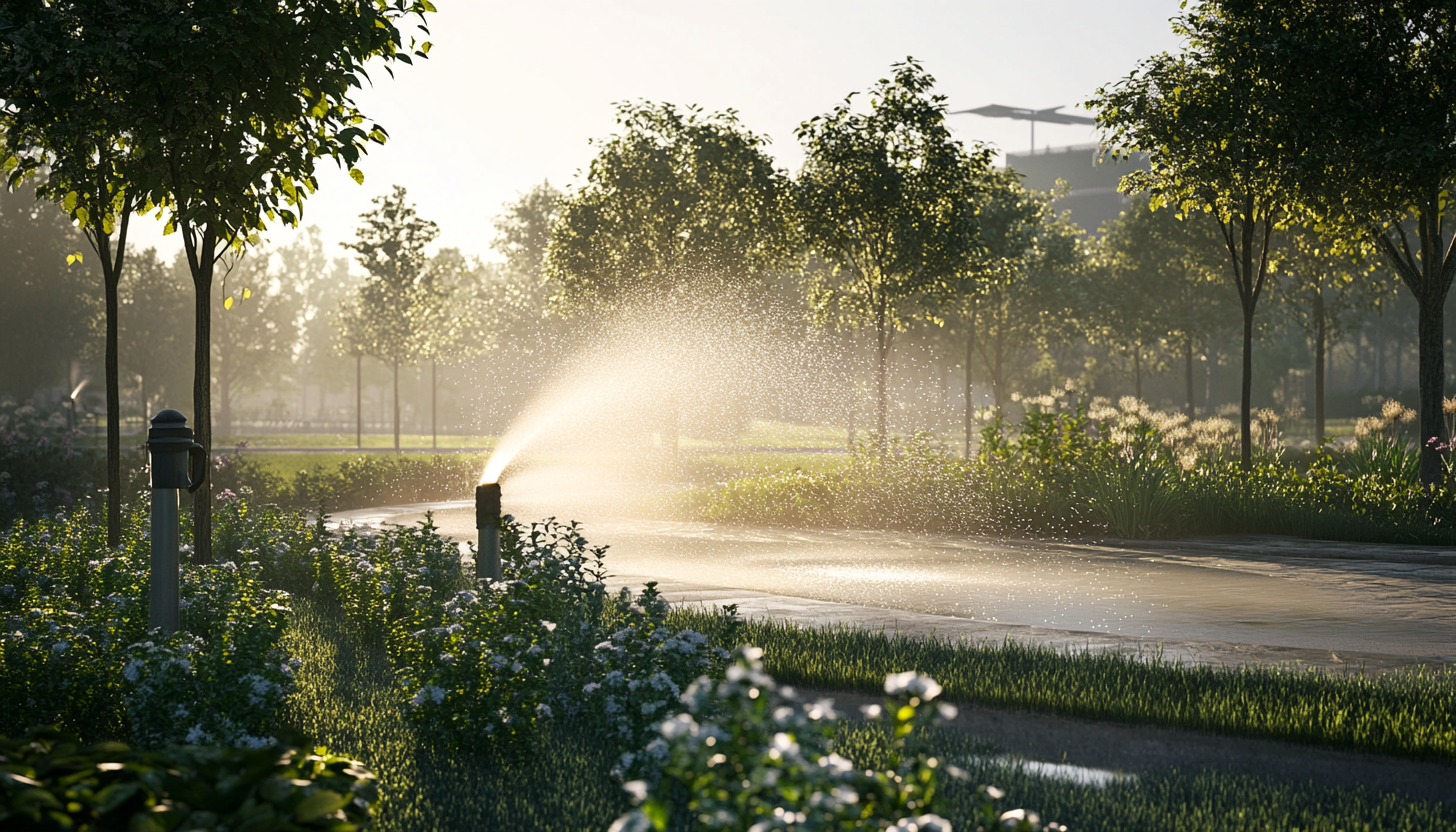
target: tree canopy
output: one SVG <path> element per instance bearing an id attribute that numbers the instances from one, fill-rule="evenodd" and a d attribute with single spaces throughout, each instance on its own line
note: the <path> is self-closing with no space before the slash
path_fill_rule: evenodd
<path id="1" fill-rule="evenodd" d="M 767 139 L 744 128 L 734 111 L 707 114 L 694 106 L 683 111 L 670 104 L 634 102 L 618 104 L 617 123 L 621 130 L 601 142 L 582 186 L 567 194 L 552 225 L 545 271 L 556 287 L 556 307 L 569 311 L 595 304 L 614 305 L 678 286 L 753 285 L 770 275 L 791 254 L 791 237 L 784 212 L 789 182 L 764 151 Z"/>
<path id="2" fill-rule="evenodd" d="M 883 446 L 888 437 L 886 379 L 893 334 L 922 310 L 921 305 L 971 268 L 973 256 L 980 250 L 975 202 L 992 153 L 979 144 L 968 150 L 946 127 L 944 96 L 932 93 L 934 80 L 914 59 L 906 59 L 869 91 L 867 108 L 857 108 L 853 93 L 830 113 L 807 120 L 795 131 L 807 155 L 795 188 L 796 216 L 811 252 L 833 267 L 816 273 L 809 286 L 810 297 L 821 316 L 832 315 L 872 329 L 875 336 L 879 442 Z"/>
<path id="3" fill-rule="evenodd" d="M 1293 199 L 1286 166 L 1288 121 L 1270 101 L 1266 91 L 1270 82 L 1258 52 L 1227 36 L 1224 18 L 1216 6 L 1207 3 L 1174 20 L 1174 31 L 1184 39 L 1184 50 L 1176 55 L 1165 53 L 1146 59 L 1126 78 L 1100 89 L 1087 106 L 1095 111 L 1106 142 L 1116 156 L 1146 151 L 1150 169 L 1131 173 L 1121 183 L 1125 193 L 1148 192 L 1153 208 L 1169 208 L 1181 214 L 1208 213 L 1216 220 L 1243 314 L 1243 365 L 1241 391 L 1241 454 L 1244 467 L 1251 465 L 1252 356 L 1254 315 L 1269 274 L 1270 244 Z"/>

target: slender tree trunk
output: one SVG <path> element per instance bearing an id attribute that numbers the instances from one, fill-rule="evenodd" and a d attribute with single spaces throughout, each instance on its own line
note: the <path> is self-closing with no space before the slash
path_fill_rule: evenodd
<path id="1" fill-rule="evenodd" d="M 121 545 L 121 471 L 120 456 L 121 450 L 119 384 L 119 358 L 118 335 L 120 257 L 104 277 L 106 313 L 105 375 L 107 418 L 107 545 L 113 549 Z M 76 402 L 72 400 L 73 415 Z"/>
<path id="2" fill-rule="evenodd" d="M 362 355 L 356 355 L 356 447 L 362 449 Z"/>
<path id="3" fill-rule="evenodd" d="M 1246 472 L 1252 468 L 1251 401 L 1252 383 L 1252 341 L 1254 310 L 1251 304 L 1245 304 L 1243 318 L 1242 359 L 1241 400 L 1240 411 L 1241 465 Z"/>
<path id="4" fill-rule="evenodd" d="M 437 361 L 432 358 L 431 367 L 431 413 L 432 449 L 438 449 L 437 408 Z"/>
<path id="5" fill-rule="evenodd" d="M 1217 357 L 1210 344 L 1206 342 L 1204 351 L 1205 369 L 1205 389 L 1203 414 L 1206 418 L 1214 413 L 1213 382 L 1214 372 L 1217 362 Z"/>
<path id="6" fill-rule="evenodd" d="M 1135 384 L 1135 396 L 1140 402 L 1143 399 L 1142 390 L 1141 347 L 1140 342 L 1135 342 L 1132 349 L 1133 357 Z"/>
<path id="7" fill-rule="evenodd" d="M 398 453 L 401 449 L 400 434 L 400 409 L 399 386 L 399 363 L 397 360 L 392 363 L 393 371 L 393 422 L 394 448 Z"/>
<path id="8" fill-rule="evenodd" d="M 151 415 L 150 412 L 150 401 L 148 393 L 147 375 L 143 374 L 140 377 L 140 389 L 141 405 L 143 429 L 145 430 Z"/>
<path id="9" fill-rule="evenodd" d="M 1002 412 L 1004 401 L 1005 386 L 1004 369 L 1004 326 L 1002 332 L 996 335 L 994 350 L 994 365 L 992 369 L 993 397 L 993 403 L 999 416 Z"/>
<path id="10" fill-rule="evenodd" d="M 876 368 L 877 420 L 877 445 L 880 453 L 884 453 L 888 445 L 888 402 L 887 381 L 890 341 L 889 324 L 883 299 L 876 308 L 875 322 L 877 343 Z"/>
<path id="11" fill-rule="evenodd" d="M 1316 448 L 1325 436 L 1325 420 L 1326 346 L 1327 337 L 1324 301 L 1322 292 L 1316 292 L 1314 298 L 1314 310 L 1316 321 L 1314 368 L 1314 411 Z"/>
<path id="12" fill-rule="evenodd" d="M 211 338 L 210 313 L 216 239 L 211 231 L 203 231 L 199 246 L 194 233 L 184 232 L 184 243 L 191 241 L 187 246 L 195 291 L 195 329 L 193 398 L 195 439 L 205 450 L 202 482 L 193 494 L 194 510 L 194 563 L 211 564 L 211 524 L 212 514 L 211 480 L 212 460 L 211 399 Z"/>
<path id="13" fill-rule="evenodd" d="M 105 376 L 107 419 L 107 531 L 108 547 L 115 548 L 121 544 L 121 460 L 119 374 L 119 284 L 124 263 L 132 201 L 129 197 L 124 199 L 119 223 L 116 250 L 112 250 L 110 236 L 105 230 L 102 218 L 98 216 L 88 235 L 101 262 L 104 285 L 106 324 L 104 372 Z M 75 404 L 73 399 L 72 412 L 74 420 Z"/>
<path id="14" fill-rule="evenodd" d="M 1194 383 L 1193 343 L 1191 337 L 1184 340 L 1185 378 L 1185 414 L 1190 421 L 1195 418 Z"/>
<path id="15" fill-rule="evenodd" d="M 1420 300 L 1418 312 L 1419 374 L 1420 471 L 1421 483 L 1434 486 L 1444 480 L 1443 454 L 1433 446 L 1447 441 L 1443 412 L 1445 374 L 1444 357 L 1444 308 L 1448 286 Z"/>
<path id="16" fill-rule="evenodd" d="M 964 420 L 965 428 L 964 458 L 971 458 L 974 424 L 973 377 L 972 364 L 974 356 L 975 322 L 974 309 L 968 317 L 965 360 L 964 404 L 965 408 Z"/>

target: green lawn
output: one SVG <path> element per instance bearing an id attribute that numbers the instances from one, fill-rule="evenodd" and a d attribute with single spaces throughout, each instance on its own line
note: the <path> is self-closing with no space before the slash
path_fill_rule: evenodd
<path id="1" fill-rule="evenodd" d="M 402 715 L 383 647 L 361 644 L 337 614 L 296 598 L 287 644 L 304 662 L 297 693 L 291 698 L 284 720 L 335 751 L 360 759 L 374 771 L 384 788 L 378 828 L 382 832 L 409 832 L 454 829 L 604 830 L 630 803 L 609 774 L 612 759 L 565 725 L 544 735 L 530 753 L 510 760 L 492 754 L 448 751 L 420 738 Z M 1265 832 L 1269 830 L 1448 832 L 1456 829 L 1456 808 L 1407 800 L 1390 794 L 1212 772 L 1153 771 L 1110 787 L 1082 786 L 1034 775 L 1005 760 L 993 744 L 955 732 L 938 732 L 921 738 L 930 752 L 969 771 L 969 786 L 990 782 L 1007 792 L 1002 805 L 1026 808 L 1079 832 L 1120 832 L 1131 829 L 1178 829 L 1184 832 Z M 862 767 L 882 766 L 886 745 L 884 735 L 868 725 L 848 721 L 839 731 L 836 749 Z M 953 784 L 946 787 L 947 815 L 957 829 L 974 800 L 972 788 Z M 783 672 L 787 664 L 780 653 L 773 669 Z"/>

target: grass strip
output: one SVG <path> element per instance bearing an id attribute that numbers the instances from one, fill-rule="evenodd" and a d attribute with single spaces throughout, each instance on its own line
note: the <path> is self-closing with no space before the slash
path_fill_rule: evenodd
<path id="1" fill-rule="evenodd" d="M 1044 821 L 1060 822 L 1076 832 L 1119 832 L 1175 828 L 1181 832 L 1266 832 L 1270 830 L 1297 830 L 1301 832 L 1351 832 L 1355 830 L 1382 830 L 1386 832 L 1433 832 L 1456 829 L 1456 808 L 1435 802 L 1407 800 L 1399 795 L 1362 788 L 1348 789 L 1209 771 L 1187 774 L 1176 772 L 1141 773 L 1120 783 L 1104 786 L 1082 786 L 1029 773 L 1019 766 L 1009 767 L 994 760 L 995 750 L 984 741 L 949 731 L 935 732 L 921 740 L 939 757 L 968 771 L 968 782 L 947 784 L 944 793 L 949 805 L 945 815 L 955 829 L 974 828 L 967 823 L 976 784 L 993 784 L 1007 793 L 1003 804 L 1036 811 Z M 866 724 L 850 724 L 841 729 L 835 741 L 841 753 L 863 768 L 880 765 L 886 746 L 884 732 Z"/>
<path id="2" fill-rule="evenodd" d="M 628 806 L 628 799 L 608 773 L 612 761 L 566 726 L 543 736 L 540 743 L 521 760 L 446 750 L 420 739 L 402 715 L 392 690 L 393 677 L 383 647 L 364 645 L 350 633 L 341 615 L 297 598 L 288 645 L 304 662 L 296 695 L 290 700 L 286 721 L 331 748 L 366 762 L 381 780 L 383 792 L 378 829 L 382 832 L 458 829 L 605 830 Z M 1140 774 L 1134 783 L 1104 788 L 1086 787 L 1041 777 L 992 761 L 1000 749 L 986 741 L 953 732 L 939 732 L 924 739 L 937 755 L 969 771 L 971 788 L 948 787 L 952 823 L 968 811 L 974 784 L 993 783 L 1006 791 L 1008 805 L 1022 806 L 1083 832 L 1176 827 L 1184 832 L 1292 829 L 1316 832 L 1367 829 L 1432 832 L 1456 829 L 1456 809 L 1362 789 L 1343 789 L 1210 772 L 1157 772 Z M 885 747 L 883 731 L 863 723 L 847 723 L 841 730 L 836 747 L 861 766 L 880 766 Z M 728 634 L 721 615 L 702 622 L 706 632 Z M 763 626 L 751 622 L 743 640 L 762 642 Z M 778 647 L 764 656 L 780 664 Z"/>
<path id="3" fill-rule="evenodd" d="M 768 620 L 751 620 L 735 633 L 737 640 L 763 647 L 765 670 L 783 683 L 821 689 L 879 693 L 888 674 L 912 669 L 938 679 L 949 701 L 1057 714 L 1097 720 L 1159 725 L 1227 735 L 1256 737 L 1385 754 L 1412 759 L 1456 762 L 1456 678 L 1451 673 L 1422 670 L 1373 675 L 1259 667 L 1215 668 L 1183 665 L 1154 656 L 1132 656 L 1109 651 L 1073 653 L 1009 642 L 999 645 L 973 644 L 934 637 L 906 636 L 839 626 L 809 628 Z M 721 631 L 720 614 L 684 608 L 674 625 L 697 628 L 710 635 Z"/>

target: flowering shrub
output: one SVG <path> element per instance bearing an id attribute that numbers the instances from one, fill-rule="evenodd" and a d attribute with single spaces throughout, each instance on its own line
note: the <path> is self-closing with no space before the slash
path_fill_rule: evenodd
<path id="1" fill-rule="evenodd" d="M 828 700 L 807 704 L 799 701 L 792 689 L 779 687 L 762 669 L 758 648 L 740 647 L 723 680 L 700 677 L 681 698 L 686 711 L 662 723 L 648 754 L 661 761 L 661 776 L 653 782 L 634 781 L 626 785 L 639 801 L 639 808 L 615 822 L 612 832 L 636 832 L 695 824 L 695 829 L 761 832 L 777 830 L 889 830 L 893 832 L 951 832 L 951 823 L 939 815 L 941 777 L 965 778 L 964 772 L 911 746 L 917 731 L 956 714 L 953 706 L 931 704 L 941 690 L 934 680 L 911 672 L 890 676 L 886 681 L 887 705 L 866 708 L 866 717 L 884 722 L 891 746 L 883 770 L 860 769 L 834 750 L 833 739 L 839 715 Z M 1020 810 L 998 813 L 994 802 L 1001 794 L 986 786 L 977 792 L 982 828 L 1039 829 L 1037 817 Z"/>
<path id="2" fill-rule="evenodd" d="M 573 676 L 572 683 L 582 683 L 576 705 L 570 692 L 562 693 L 559 698 L 572 712 L 590 714 L 589 723 L 597 726 L 621 754 L 615 772 L 623 777 L 648 776 L 660 760 L 644 750 L 657 735 L 657 724 L 677 711 L 684 683 L 714 669 L 730 657 L 724 649 L 711 647 L 706 637 L 693 630 L 672 631 L 666 623 L 670 608 L 657 591 L 654 581 L 634 600 L 625 587 L 613 600 L 603 631 L 612 630 L 610 636 L 590 648 L 588 669 Z"/>
<path id="3" fill-rule="evenodd" d="M 1340 540 L 1456 544 L 1456 479 L 1430 488 L 1416 483 L 1416 444 L 1400 430 L 1413 417 L 1397 403 L 1385 402 L 1380 416 L 1362 421 L 1353 447 L 1322 446 L 1293 462 L 1286 458 L 1278 414 L 1259 409 L 1252 417 L 1253 464 L 1247 471 L 1240 465 L 1235 424 L 1222 416 L 1194 421 L 1181 414 L 1160 412 L 1129 396 L 1113 402 L 1084 396 L 1070 387 L 1021 401 L 1026 414 L 1015 429 L 997 415 L 983 428 L 979 452 L 968 460 L 923 435 L 893 442 L 884 453 L 866 446 L 855 449 L 843 470 L 824 473 L 799 472 L 742 478 L 699 494 L 699 513 L 715 521 L 839 528 L 861 527 L 1053 537 L 1110 534 L 1131 539 L 1226 533 L 1274 533 Z M 1456 402 L 1449 403 L 1449 419 L 1456 422 Z"/>
<path id="4" fill-rule="evenodd" d="M 267 736 L 274 711 L 289 689 L 293 667 L 280 648 L 286 616 L 286 593 L 265 588 L 265 565 L 259 563 L 183 566 L 180 584 L 183 632 L 167 637 L 148 631 L 149 565 L 145 503 L 124 516 L 123 544 L 115 550 L 105 546 L 105 529 L 85 509 L 20 523 L 0 536 L 0 733 L 13 735 L 34 725 L 51 724 L 90 738 L 131 738 L 144 746 L 195 738 L 215 743 L 255 745 Z"/>
<path id="5" fill-rule="evenodd" d="M 126 710 L 133 742 L 147 748 L 179 743 L 257 748 L 272 743 L 269 733 L 274 715 L 291 689 L 298 660 L 286 656 L 280 645 L 286 620 L 286 592 L 262 588 L 262 566 L 255 562 L 239 567 L 231 562 L 184 571 L 182 629 L 167 636 L 153 632 L 148 640 L 130 645 L 123 671 Z"/>
<path id="6" fill-rule="evenodd" d="M 10 399 L 0 399 L 0 528 L 7 527 L 19 518 L 35 518 L 61 507 L 71 507 L 77 500 L 89 495 L 97 482 L 104 479 L 97 467 L 97 457 L 82 452 L 73 444 L 78 432 L 67 429 L 68 420 L 64 412 L 58 410 L 45 414 L 31 404 L 19 405 Z"/>

